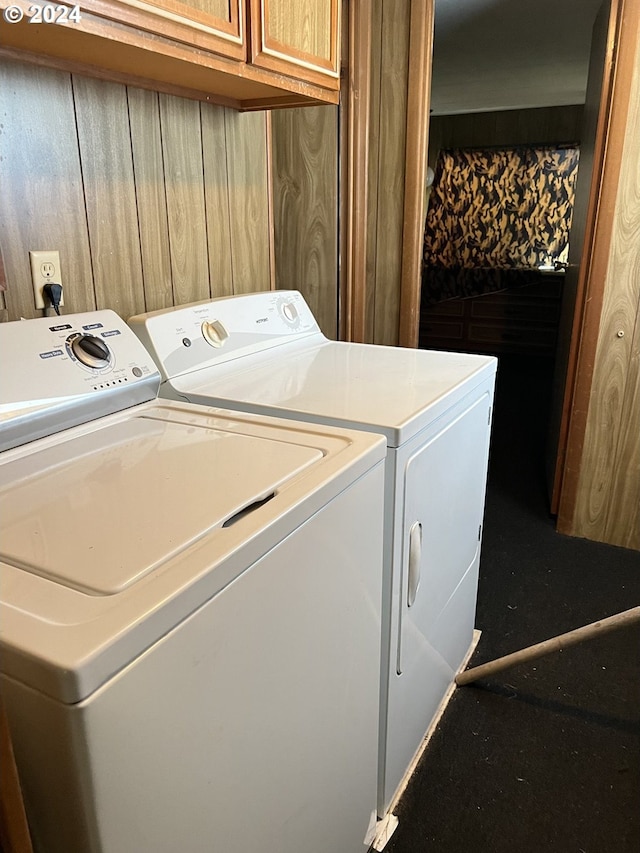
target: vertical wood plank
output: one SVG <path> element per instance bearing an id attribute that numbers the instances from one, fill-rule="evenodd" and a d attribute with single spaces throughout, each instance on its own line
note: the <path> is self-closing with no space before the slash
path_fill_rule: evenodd
<path id="1" fill-rule="evenodd" d="M 0 154 L 2 162 L 2 190 L 0 194 L 0 242 L 4 259 L 7 287 L 5 297 L 9 319 L 41 316 L 42 312 L 35 309 L 30 273 L 28 250 L 58 249 L 65 286 L 65 313 L 95 309 L 90 255 L 70 75 L 21 63 L 0 62 Z"/>
<path id="2" fill-rule="evenodd" d="M 267 188 L 267 171 L 266 154 L 267 142 L 265 114 L 260 112 L 240 114 L 225 107 L 225 126 L 229 183 L 229 202 L 233 282 L 234 294 L 271 289 L 270 273 L 269 202 Z"/>
<path id="3" fill-rule="evenodd" d="M 350 195 L 350 183 L 347 170 L 341 165 L 348 162 L 350 149 L 348 134 L 342 131 L 349 126 L 349 107 L 351 84 L 347 70 L 355 66 L 351 57 L 352 46 L 349 39 L 350 25 L 349 21 L 351 5 L 348 0 L 341 0 L 340 71 L 340 101 L 338 107 L 338 152 L 339 174 L 338 197 L 339 204 L 338 217 L 339 226 L 338 235 L 338 322 L 337 339 L 346 341 L 350 340 L 352 324 L 353 304 L 351 288 L 347 269 Z M 367 215 L 364 221 L 367 225 Z M 367 3 L 371 7 L 371 0 Z"/>
<path id="4" fill-rule="evenodd" d="M 357 4 L 351 4 L 349 11 L 349 57 L 347 124 L 347 157 L 345 162 L 347 198 L 346 213 L 347 222 L 346 239 L 343 255 L 346 266 L 345 284 L 348 288 L 348 338 L 362 343 L 366 339 L 367 321 L 367 264 L 369 156 L 371 93 L 372 7 L 370 0 L 362 0 Z"/>
<path id="5" fill-rule="evenodd" d="M 400 292 L 400 310 L 398 339 L 401 346 L 414 347 L 418 346 L 421 287 L 422 252 L 425 216 L 425 182 L 428 135 L 434 12 L 433 4 L 426 4 L 421 0 L 413 0 L 411 7 L 409 57 L 408 63 L 411 70 L 408 80 L 405 163 L 404 204 Z"/>
<path id="6" fill-rule="evenodd" d="M 382 0 L 373 0 L 371 19 L 371 66 L 369 134 L 369 175 L 367 191 L 366 275 L 367 285 L 365 296 L 365 324 L 363 342 L 373 343 L 375 339 L 375 319 L 377 280 L 377 246 L 380 182 L 380 137 L 382 116 L 381 107 L 382 43 Z"/>
<path id="7" fill-rule="evenodd" d="M 571 143 L 580 140 L 584 107 L 581 103 L 562 109 L 556 107 L 550 115 L 550 122 L 555 129 L 555 133 L 558 137 L 558 141 Z"/>
<path id="8" fill-rule="evenodd" d="M 150 91 L 132 88 L 128 88 L 127 92 L 133 159 L 135 188 L 139 225 L 145 304 L 147 312 L 168 307 L 173 304 L 173 297 L 165 187 L 165 181 L 161 139 L 158 94 Z"/>
<path id="9" fill-rule="evenodd" d="M 267 211 L 269 234 L 269 273 L 270 289 L 276 289 L 275 243 L 274 224 L 274 179 L 273 175 L 274 169 L 272 113 L 268 111 L 265 115 L 266 154 Z"/>
<path id="10" fill-rule="evenodd" d="M 123 319 L 145 309 L 140 244 L 133 178 L 133 165 L 125 86 L 82 77 L 73 77 L 79 142 L 97 307 L 112 307 Z"/>
<path id="11" fill-rule="evenodd" d="M 161 137 L 164 162 L 170 252 L 174 299 L 177 305 L 207 299 L 210 294 L 202 151 L 202 139 L 199 103 L 167 95 L 160 94 Z"/>
<path id="12" fill-rule="evenodd" d="M 449 116 L 449 127 L 450 133 L 456 133 L 460 141 L 460 147 L 467 147 L 473 145 L 474 129 L 477 125 L 478 120 L 476 114 L 471 113 L 457 116 Z"/>
<path id="13" fill-rule="evenodd" d="M 497 115 L 494 111 L 490 113 L 481 113 L 473 114 L 473 121 L 471 127 L 471 131 L 473 139 L 471 145 L 476 145 L 493 144 L 487 140 L 495 140 L 496 136 L 496 119 Z M 478 143 L 476 140 L 480 140 Z"/>
<path id="14" fill-rule="evenodd" d="M 640 332 L 637 325 L 640 314 L 640 40 L 636 40 L 635 59 L 614 217 L 611 243 L 584 441 L 573 526 L 575 534 L 640 550 L 640 529 L 637 524 L 640 492 Z"/>
<path id="15" fill-rule="evenodd" d="M 376 275 L 374 343 L 397 346 L 399 327 L 402 232 L 403 228 L 405 156 L 410 5 L 409 0 L 399 0 L 391 4 L 383 4 L 382 29 L 380 152 L 378 180 L 384 194 L 384 204 L 378 206 L 376 245 L 377 254 Z"/>
<path id="16" fill-rule="evenodd" d="M 274 220 L 276 264 L 276 289 L 300 289 L 324 333 L 331 338 L 337 337 L 337 108 L 321 106 L 294 110 L 283 110 L 272 114 L 274 173 Z"/>
<path id="17" fill-rule="evenodd" d="M 616 452 L 612 472 L 608 481 L 609 491 L 605 523 L 601 533 L 594 538 L 640 551 L 640 428 L 640 324 L 640 295 L 637 290 L 640 279 L 640 264 L 636 256 L 636 283 L 627 289 L 623 317 L 624 325 L 616 323 L 615 313 L 607 311 L 605 321 L 611 334 L 617 334 L 621 327 L 629 332 L 633 329 L 633 337 L 628 344 L 629 359 L 624 366 L 622 399 L 619 403 L 619 416 Z M 636 315 L 633 319 L 631 301 L 636 295 Z M 636 206 L 636 235 L 640 218 L 637 212 L 640 207 Z M 586 444 L 588 452 L 593 453 L 590 443 Z M 606 364 L 603 358 L 602 365 L 602 370 L 606 370 Z M 627 282 L 629 269 L 633 270 L 633 266 L 627 268 Z M 636 202 L 640 196 L 636 195 Z"/>
<path id="18" fill-rule="evenodd" d="M 212 296 L 224 296 L 233 294 L 233 279 L 231 257 L 231 243 L 229 209 L 229 195 L 224 108 L 201 103 L 201 113 L 203 148 L 205 199 L 209 264 L 210 290 Z"/>
<path id="19" fill-rule="evenodd" d="M 429 123 L 428 159 L 428 163 L 435 171 L 438 153 L 441 148 L 445 147 L 443 143 L 443 126 L 442 119 L 445 117 L 435 116 L 431 116 Z"/>
<path id="20" fill-rule="evenodd" d="M 528 144 L 532 144 L 539 141 L 540 137 L 545 131 L 544 122 L 537 110 L 520 110 L 517 117 L 518 125 L 518 136 Z"/>
<path id="21" fill-rule="evenodd" d="M 625 547 L 640 550 L 640 431 L 637 427 L 640 423 L 640 296 L 638 297 L 633 339 L 630 345 L 630 356 L 627 368 L 624 396 L 620 413 L 620 432 L 615 465 L 612 480 L 612 486 L 607 515 L 607 521 L 603 538 L 605 542 L 620 544 Z M 636 293 L 640 277 L 640 263 L 636 252 L 635 267 L 635 279 Z M 636 207 L 636 228 L 638 223 L 638 208 Z M 627 327 L 631 324 L 627 316 Z"/>

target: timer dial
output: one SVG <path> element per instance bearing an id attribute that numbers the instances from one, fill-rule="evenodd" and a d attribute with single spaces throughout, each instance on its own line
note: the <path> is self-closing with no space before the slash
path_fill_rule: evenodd
<path id="1" fill-rule="evenodd" d="M 292 323 L 298 319 L 298 311 L 293 303 L 285 303 L 282 307 L 282 312 L 286 320 Z"/>
<path id="2" fill-rule="evenodd" d="M 96 369 L 101 369 L 109 365 L 111 361 L 111 354 L 109 349 L 103 340 L 92 335 L 84 334 L 79 334 L 72 338 L 70 342 L 71 350 L 76 359 L 81 363 L 88 367 Z"/>

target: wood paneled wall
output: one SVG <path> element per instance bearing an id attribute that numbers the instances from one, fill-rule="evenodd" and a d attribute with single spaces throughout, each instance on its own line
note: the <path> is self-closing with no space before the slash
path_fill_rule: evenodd
<path id="1" fill-rule="evenodd" d="M 399 340 L 400 299 L 404 208 L 405 155 L 407 115 L 408 60 L 411 12 L 411 0 L 401 0 L 391 3 L 373 0 L 371 75 L 371 108 L 370 117 L 367 254 L 365 341 L 383 345 L 397 345 Z"/>
<path id="2" fill-rule="evenodd" d="M 7 281 L 5 320 L 40 316 L 33 303 L 28 251 L 34 249 L 59 249 L 64 283 L 64 313 L 110 307 L 122 316 L 216 296 L 271 288 L 267 113 L 242 114 L 220 107 L 5 60 L 0 65 L 0 241 Z"/>
<path id="3" fill-rule="evenodd" d="M 604 294 L 580 467 L 577 493 L 572 522 L 567 533 L 640 550 L 640 59 L 640 43 L 636 24 L 635 62 L 613 221 L 612 238 L 604 287 Z"/>
<path id="4" fill-rule="evenodd" d="M 364 341 L 395 346 L 399 339 L 405 188 L 405 153 L 410 40 L 411 0 L 397 0 L 393 3 L 371 0 L 371 105 L 368 140 L 368 200 L 365 221 L 367 250 L 364 289 Z M 337 113 L 329 108 L 319 107 L 273 113 L 273 180 L 276 284 L 278 288 L 295 287 L 303 292 L 327 336 L 338 337 L 338 304 L 339 254 L 335 240 L 338 230 L 337 158 L 340 144 Z"/>
<path id="5" fill-rule="evenodd" d="M 435 169 L 438 151 L 442 148 L 494 147 L 501 146 L 579 142 L 580 138 L 583 110 L 583 104 L 570 106 L 538 108 L 439 116 L 432 116 L 430 120 L 428 163 Z"/>
<path id="6" fill-rule="evenodd" d="M 303 294 L 324 333 L 333 340 L 338 337 L 338 107 L 322 106 L 278 111 L 272 114 L 273 202 L 275 270 L 277 289 L 296 289 Z"/>

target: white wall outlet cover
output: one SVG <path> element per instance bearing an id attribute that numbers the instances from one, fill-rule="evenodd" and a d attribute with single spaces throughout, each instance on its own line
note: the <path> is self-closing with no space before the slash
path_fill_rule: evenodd
<path id="1" fill-rule="evenodd" d="M 50 306 L 45 301 L 43 290 L 44 286 L 48 283 L 55 283 L 63 285 L 60 262 L 59 251 L 29 251 L 32 281 L 34 294 L 35 306 L 38 309 L 43 309 Z M 62 307 L 64 304 L 64 294 L 59 302 Z"/>

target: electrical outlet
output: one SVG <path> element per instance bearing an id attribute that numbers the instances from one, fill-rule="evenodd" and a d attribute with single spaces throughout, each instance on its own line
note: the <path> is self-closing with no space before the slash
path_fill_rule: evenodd
<path id="1" fill-rule="evenodd" d="M 48 283 L 55 283 L 63 285 L 60 263 L 59 251 L 29 251 L 33 289 L 34 293 L 35 305 L 36 309 L 43 309 L 49 306 L 49 302 L 44 299 L 43 288 Z M 62 307 L 64 304 L 64 290 L 60 303 Z"/>

